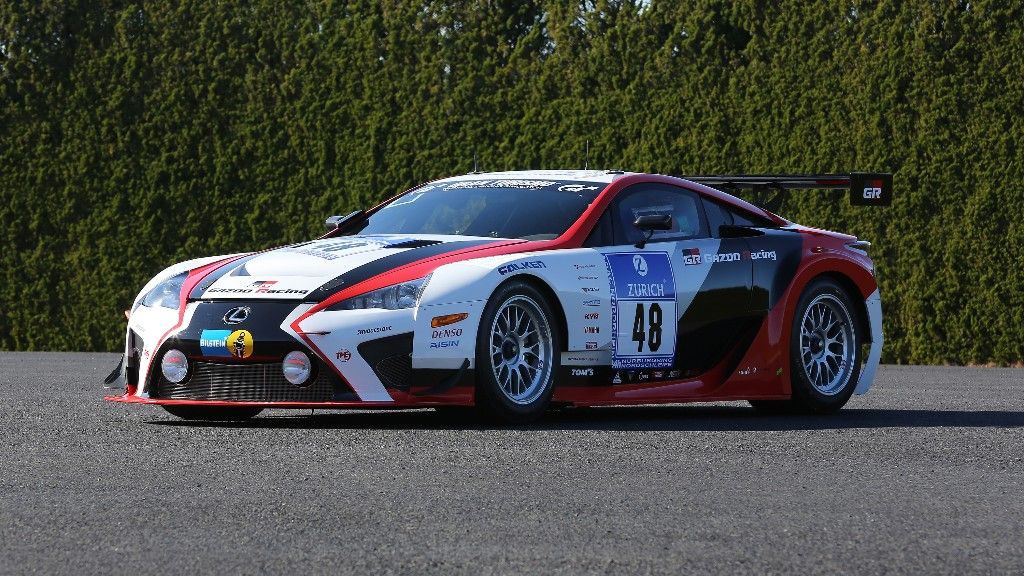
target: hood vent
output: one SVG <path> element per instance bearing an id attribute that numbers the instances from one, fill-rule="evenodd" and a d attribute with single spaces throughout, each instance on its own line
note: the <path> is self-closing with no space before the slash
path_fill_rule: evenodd
<path id="1" fill-rule="evenodd" d="M 398 249 L 406 249 L 417 248 L 439 244 L 443 243 L 438 240 L 422 240 L 414 239 L 412 240 L 405 241 L 398 243 L 390 244 L 383 247 L 387 248 Z"/>

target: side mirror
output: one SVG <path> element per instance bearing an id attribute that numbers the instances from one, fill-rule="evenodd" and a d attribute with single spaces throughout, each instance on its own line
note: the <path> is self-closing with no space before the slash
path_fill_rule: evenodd
<path id="1" fill-rule="evenodd" d="M 722 224 L 719 228 L 719 238 L 744 238 L 760 236 L 764 235 L 764 232 L 756 228 L 746 226 Z"/>
<path id="2" fill-rule="evenodd" d="M 635 227 L 645 232 L 644 237 L 634 245 L 638 248 L 643 248 L 653 235 L 655 231 L 667 231 L 672 229 L 673 219 L 671 215 L 665 214 L 647 214 L 638 216 L 634 222 Z"/>
<path id="3" fill-rule="evenodd" d="M 328 217 L 325 221 L 325 229 L 329 232 L 334 230 L 340 227 L 344 224 L 363 214 L 363 210 L 358 210 L 343 216 L 339 215 L 335 215 Z"/>
<path id="4" fill-rule="evenodd" d="M 640 230 L 651 231 L 664 231 L 671 230 L 673 222 L 672 216 L 665 214 L 650 214 L 638 216 L 634 222 L 634 226 Z"/>

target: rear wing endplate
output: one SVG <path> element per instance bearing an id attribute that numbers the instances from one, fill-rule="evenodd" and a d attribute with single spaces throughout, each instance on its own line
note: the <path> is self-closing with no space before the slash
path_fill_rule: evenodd
<path id="1" fill-rule="evenodd" d="M 790 190 L 812 190 L 816 189 L 837 190 L 848 190 L 850 203 L 857 206 L 889 206 L 892 202 L 892 173 L 880 173 L 854 172 L 847 174 L 797 175 L 735 175 L 683 176 L 682 178 L 731 193 L 740 190 L 750 190 L 754 192 L 755 198 L 754 202 L 773 212 L 777 211 L 783 200 Z"/>

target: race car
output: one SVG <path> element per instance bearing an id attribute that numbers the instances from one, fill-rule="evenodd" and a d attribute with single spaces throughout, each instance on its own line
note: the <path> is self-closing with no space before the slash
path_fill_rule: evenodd
<path id="1" fill-rule="evenodd" d="M 556 407 L 747 400 L 757 409 L 831 413 L 871 386 L 883 346 L 881 303 L 867 242 L 853 236 L 796 225 L 764 207 L 795 189 L 848 189 L 853 204 L 882 207 L 892 201 L 892 175 L 863 173 L 790 176 L 671 176 L 598 170 L 469 173 L 420 185 L 369 209 L 327 219 L 328 232 L 317 239 L 263 251 L 190 260 L 165 269 L 144 286 L 127 313 L 125 355 L 106 383 L 125 392 L 107 400 L 157 405 L 184 419 L 238 420 L 253 417 L 265 408 L 371 408 L 474 407 L 488 418 L 507 423 L 525 423 Z M 753 192 L 753 203 L 729 194 L 738 190 Z"/>

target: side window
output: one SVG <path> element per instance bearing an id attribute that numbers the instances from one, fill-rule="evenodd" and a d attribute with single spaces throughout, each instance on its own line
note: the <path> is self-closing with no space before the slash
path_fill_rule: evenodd
<path id="1" fill-rule="evenodd" d="M 711 236 L 715 237 L 719 237 L 719 230 L 720 226 L 733 224 L 733 218 L 731 213 L 721 205 L 704 198 L 703 202 L 706 212 Z"/>
<path id="2" fill-rule="evenodd" d="M 611 208 L 614 220 L 615 236 L 617 244 L 637 243 L 645 234 L 632 225 L 638 216 L 654 214 L 670 214 L 673 218 L 672 230 L 654 232 L 650 242 L 678 240 L 703 237 L 707 237 L 707 228 L 697 194 L 683 189 L 661 184 L 640 184 L 624 191 Z"/>
<path id="3" fill-rule="evenodd" d="M 741 226 L 760 227 L 772 227 L 773 223 L 756 218 L 738 210 L 731 208 L 710 200 L 704 199 L 704 205 L 707 215 L 710 230 L 712 235 L 718 237 L 718 227 L 724 224 Z"/>
<path id="4" fill-rule="evenodd" d="M 594 228 L 589 235 L 583 245 L 585 247 L 598 247 L 614 245 L 611 218 L 611 210 L 606 210 L 600 218 Z"/>
<path id="5" fill-rule="evenodd" d="M 753 219 L 739 212 L 725 209 L 732 214 L 733 222 L 734 225 L 743 226 L 749 226 L 753 227 L 764 226 L 765 222 L 757 222 Z"/>

